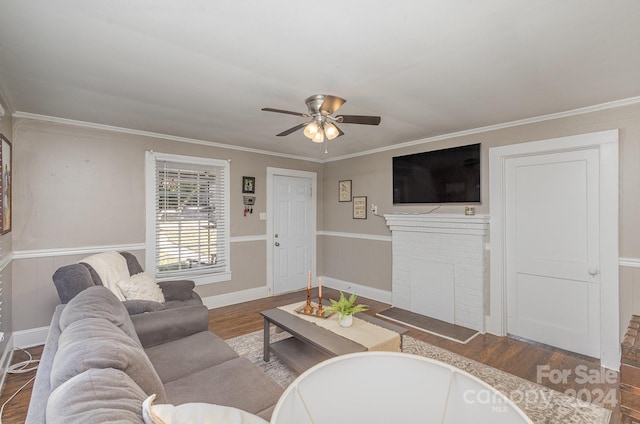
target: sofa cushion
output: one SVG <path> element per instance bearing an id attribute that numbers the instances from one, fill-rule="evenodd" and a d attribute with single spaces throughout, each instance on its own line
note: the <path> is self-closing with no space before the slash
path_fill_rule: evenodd
<path id="1" fill-rule="evenodd" d="M 134 275 L 144 271 L 138 260 L 136 256 L 129 252 L 121 251 L 120 254 L 125 258 L 130 275 Z"/>
<path id="2" fill-rule="evenodd" d="M 146 300 L 164 303 L 165 299 L 162 291 L 153 276 L 145 272 L 142 272 L 117 281 L 117 285 L 127 300 L 137 299 L 142 300 Z"/>
<path id="3" fill-rule="evenodd" d="M 121 329 L 141 346 L 142 346 L 126 308 L 111 291 L 102 286 L 94 286 L 82 291 L 67 304 L 60 317 L 60 327 L 63 332 L 66 327 L 74 322 L 87 318 L 100 318 L 108 320 Z"/>
<path id="4" fill-rule="evenodd" d="M 169 404 L 153 404 L 154 396 L 151 396 L 143 402 L 142 409 L 142 413 L 145 424 L 181 424 L 204 423 L 227 424 L 268 424 L 268 422 L 257 416 L 236 408 L 231 407 L 205 403 L 188 403 L 177 406 Z"/>
<path id="5" fill-rule="evenodd" d="M 112 323 L 102 318 L 86 318 L 68 325 L 61 333 L 58 344 L 58 350 L 54 359 L 50 375 L 52 389 L 56 388 L 69 379 L 91 368 L 114 368 L 125 372 L 147 395 L 156 394 L 159 401 L 164 401 L 166 397 L 164 386 L 149 359 L 142 348 L 132 339 Z"/>
<path id="6" fill-rule="evenodd" d="M 143 422 L 141 405 L 147 396 L 143 390 L 128 376 L 124 372 L 110 368 L 104 369 L 90 369 L 73 377 L 62 384 L 50 394 L 46 410 L 46 423 L 51 424 L 73 424 L 100 423 L 104 422 L 125 424 Z"/>
<path id="7" fill-rule="evenodd" d="M 237 353 L 222 339 L 209 331 L 203 331 L 171 342 L 165 343 L 146 349 L 146 353 L 164 384 L 190 374 L 208 368 L 238 357 Z"/>
<path id="8" fill-rule="evenodd" d="M 215 403 L 221 405 L 239 408 L 268 420 L 270 416 L 265 416 L 264 411 L 271 412 L 283 391 L 280 386 L 247 358 L 240 357 L 225 362 L 221 364 L 186 376 L 180 379 L 165 384 L 168 402 L 175 405 L 192 402 Z"/>
<path id="9" fill-rule="evenodd" d="M 96 286 L 88 269 L 88 268 L 80 264 L 73 264 L 60 267 L 55 272 L 52 277 L 52 279 L 57 290 L 61 303 L 65 304 L 72 300 L 77 294 L 88 288 Z"/>

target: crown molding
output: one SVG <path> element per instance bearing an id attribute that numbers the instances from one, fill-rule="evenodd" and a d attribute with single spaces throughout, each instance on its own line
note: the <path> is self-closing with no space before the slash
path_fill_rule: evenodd
<path id="1" fill-rule="evenodd" d="M 430 137 L 337 157 L 324 159 L 293 155 L 209 141 L 138 130 L 50 116 L 17 111 L 12 113 L 13 118 L 23 118 L 95 129 L 169 140 L 174 141 L 202 145 L 271 156 L 320 163 L 327 163 L 380 153 L 444 140 L 489 132 L 524 125 L 586 114 L 609 109 L 633 105 L 640 103 L 640 96 L 638 96 L 565 111 L 523 119 L 466 130 Z M 7 98 L 3 94 L 0 85 L 0 100 Z M 10 111 L 14 110 L 7 104 Z"/>
<path id="2" fill-rule="evenodd" d="M 252 153 L 279 157 L 298 160 L 302 160 L 311 162 L 322 163 L 322 160 L 301 156 L 287 154 L 252 148 L 204 140 L 189 138 L 127 128 L 88 122 L 24 112 L 16 112 L 12 114 L 14 118 L 22 118 L 74 126 L 93 129 L 141 136 L 153 138 L 158 138 L 167 140 L 233 150 Z"/>
<path id="3" fill-rule="evenodd" d="M 640 96 L 628 98 L 566 111 L 502 123 L 451 133 L 436 136 L 393 145 L 352 154 L 323 160 L 323 163 L 337 161 L 389 151 L 459 137 L 484 133 L 497 130 L 535 123 L 586 114 L 604 110 L 633 105 L 640 103 Z"/>

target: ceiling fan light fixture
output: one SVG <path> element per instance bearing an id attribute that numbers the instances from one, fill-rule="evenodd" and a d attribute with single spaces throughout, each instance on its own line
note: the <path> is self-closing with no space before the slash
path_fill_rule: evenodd
<path id="1" fill-rule="evenodd" d="M 313 142 L 318 143 L 323 143 L 325 140 L 325 135 L 321 127 L 311 139 Z"/>
<path id="2" fill-rule="evenodd" d="M 313 121 L 306 125 L 304 130 L 303 133 L 307 138 L 313 139 L 313 138 L 318 132 L 319 128 L 318 124 L 314 121 Z"/>
<path id="3" fill-rule="evenodd" d="M 339 136 L 339 132 L 336 126 L 329 122 L 326 122 L 324 126 L 324 130 L 326 137 L 328 140 L 332 140 Z"/>
<path id="4" fill-rule="evenodd" d="M 325 143 L 325 154 L 327 142 L 335 139 L 345 134 L 335 123 L 370 125 L 379 125 L 380 121 L 380 116 L 348 115 L 331 116 L 347 101 L 337 96 L 320 94 L 311 96 L 305 100 L 308 109 L 308 113 L 303 113 L 280 109 L 272 108 L 261 108 L 265 111 L 286 114 L 308 118 L 310 118 L 310 122 L 301 123 L 275 135 L 279 137 L 286 136 L 302 129 L 305 137 L 316 143 Z"/>

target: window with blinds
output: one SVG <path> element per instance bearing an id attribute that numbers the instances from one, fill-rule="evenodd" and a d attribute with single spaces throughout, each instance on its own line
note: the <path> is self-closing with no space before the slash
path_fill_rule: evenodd
<path id="1" fill-rule="evenodd" d="M 202 284 L 218 281 L 228 280 L 230 272 L 229 247 L 229 206 L 228 179 L 229 165 L 227 161 L 188 157 L 155 153 L 149 153 L 147 164 L 147 270 L 150 264 L 154 264 L 157 279 L 172 278 L 184 278 L 193 279 Z"/>

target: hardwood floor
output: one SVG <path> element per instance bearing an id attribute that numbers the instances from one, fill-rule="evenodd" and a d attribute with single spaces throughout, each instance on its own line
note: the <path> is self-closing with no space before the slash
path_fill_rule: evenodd
<path id="1" fill-rule="evenodd" d="M 5 405 L 3 412 L 1 417 L 2 423 L 6 424 L 15 423 L 24 423 L 33 385 L 33 381 L 29 381 L 36 375 L 36 369 L 27 373 L 21 374 L 8 374 L 0 397 L 0 404 Z M 19 349 L 14 351 L 12 361 L 12 365 L 29 359 L 28 355 Z M 33 359 L 39 359 L 42 352 L 43 346 L 41 345 L 26 350 L 31 354 Z M 12 395 L 18 391 L 24 384 L 27 384 L 9 403 L 5 404 Z"/>
<path id="2" fill-rule="evenodd" d="M 540 344 L 514 338 L 498 337 L 486 334 L 478 336 L 464 345 L 410 328 L 407 335 L 451 351 L 561 392 L 577 393 L 585 400 L 590 400 L 613 410 L 611 424 L 621 424 L 618 408 L 612 402 L 618 402 L 618 373 L 601 369 L 598 360 L 564 351 Z M 215 309 L 209 311 L 209 329 L 225 339 L 261 330 L 263 323 L 259 311 L 292 303 L 305 298 L 304 292 L 297 292 Z M 7 404 L 1 417 L 4 424 L 23 423 L 25 418 L 31 392 L 32 382 L 25 389 Z M 11 395 L 34 375 L 35 371 L 25 374 L 9 374 L 0 397 L 0 404 L 4 404 Z M 390 305 L 360 297 L 357 302 L 370 305 L 369 314 L 374 315 Z M 27 359 L 25 354 L 19 350 L 14 353 L 13 364 Z M 336 290 L 324 289 L 324 297 L 337 299 L 339 294 Z M 27 350 L 37 359 L 41 353 L 42 345 Z M 562 378 L 563 371 L 568 378 Z"/>

